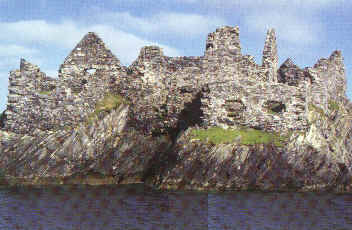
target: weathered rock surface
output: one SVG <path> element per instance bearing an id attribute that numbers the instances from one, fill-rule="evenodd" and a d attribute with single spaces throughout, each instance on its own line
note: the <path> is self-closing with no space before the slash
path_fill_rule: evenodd
<path id="1" fill-rule="evenodd" d="M 239 140 L 226 144 L 215 144 L 203 142 L 192 138 L 191 131 L 197 127 L 189 128 L 178 137 L 174 145 L 169 137 L 165 136 L 153 137 L 144 135 L 133 128 L 127 126 L 128 105 L 121 105 L 118 109 L 105 116 L 103 120 L 95 122 L 89 125 L 82 125 L 70 130 L 62 130 L 55 132 L 37 132 L 32 136 L 15 134 L 1 131 L 1 168 L 10 184 L 57 184 L 68 183 L 113 184 L 140 182 L 162 189 L 233 190 L 261 189 L 267 191 L 285 190 L 312 191 L 327 191 L 344 192 L 352 190 L 351 158 L 352 145 L 350 141 L 352 134 L 352 121 L 351 110 L 343 110 L 333 114 L 323 115 L 313 109 L 310 113 L 311 126 L 307 132 L 293 134 L 284 147 L 278 147 L 272 144 L 242 145 Z"/>
<path id="2" fill-rule="evenodd" d="M 123 66 L 96 34 L 90 33 L 85 36 L 61 65 L 58 80 L 48 77 L 36 66 L 22 59 L 20 69 L 11 72 L 7 110 L 1 117 L 0 142 L 0 183 L 12 185 L 23 184 L 63 184 L 68 183 L 113 184 L 140 182 L 163 189 L 232 190 L 260 189 L 265 191 L 284 190 L 352 192 L 352 104 L 345 96 L 346 80 L 341 52 L 336 51 L 327 59 L 320 59 L 314 67 L 301 69 L 289 59 L 278 68 L 278 64 L 275 31 L 269 29 L 264 49 L 262 66 L 257 65 L 251 56 L 241 54 L 241 50 L 238 27 L 223 27 L 208 35 L 204 57 L 165 57 L 161 48 L 154 46 L 143 47 L 136 61 L 128 68 Z M 231 130 L 250 128 L 287 137 L 278 146 L 274 143 L 245 144 L 241 135 L 230 141 L 218 144 L 195 138 L 193 130 L 206 130 L 216 125 Z"/>

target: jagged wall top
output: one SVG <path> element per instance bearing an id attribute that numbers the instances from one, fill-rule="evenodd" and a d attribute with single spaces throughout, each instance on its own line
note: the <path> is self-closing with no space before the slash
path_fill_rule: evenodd
<path id="1" fill-rule="evenodd" d="M 235 56 L 241 55 L 241 51 L 239 33 L 239 28 L 237 25 L 236 27 L 224 26 L 225 27 L 217 28 L 215 32 L 211 33 L 208 34 L 208 39 L 207 37 L 206 45 L 205 56 L 214 56 L 220 55 L 224 56 L 229 54 Z"/>
<path id="2" fill-rule="evenodd" d="M 281 127 L 290 118 L 289 126 L 296 126 L 306 110 L 309 102 L 327 109 L 328 100 L 337 100 L 344 97 L 346 87 L 342 55 L 337 51 L 328 59 L 321 59 L 313 68 L 302 70 L 295 66 L 292 61 L 288 61 L 277 71 L 278 60 L 275 34 L 274 30 L 269 29 L 263 53 L 263 66 L 257 65 L 251 56 L 241 54 L 238 27 L 225 26 L 208 35 L 205 57 L 168 57 L 163 55 L 162 49 L 156 46 L 147 46 L 141 49 L 139 56 L 133 64 L 127 68 L 121 66 L 119 61 L 95 33 L 88 33 L 72 51 L 60 68 L 59 79 L 49 79 L 35 66 L 21 60 L 21 71 L 16 71 L 11 74 L 9 91 L 6 127 L 10 130 L 23 133 L 29 133 L 35 128 L 46 130 L 56 126 L 63 127 L 69 122 L 76 124 L 84 120 L 86 115 L 94 110 L 95 103 L 103 98 L 103 94 L 112 91 L 127 97 L 133 104 L 135 118 L 145 127 L 156 127 L 153 122 L 158 115 L 152 108 L 161 108 L 167 112 L 168 124 L 177 124 L 180 112 L 186 107 L 201 90 L 204 98 L 199 99 L 202 106 L 204 124 L 221 123 L 235 124 L 230 118 L 242 111 L 244 116 L 237 121 L 241 124 L 254 124 L 254 119 L 258 127 L 264 126 L 274 130 Z M 283 112 L 279 120 L 264 112 L 268 101 L 279 100 L 286 106 L 287 111 Z M 48 95 L 41 95 L 41 91 L 50 91 Z M 278 74 L 279 81 L 275 80 L 274 74 Z M 224 105 L 229 106 L 229 111 L 225 111 Z M 159 118 L 158 124 L 165 122 Z M 250 110 L 255 104 L 257 109 Z M 92 68 L 97 72 L 87 71 Z M 237 94 L 238 98 L 231 98 Z"/>

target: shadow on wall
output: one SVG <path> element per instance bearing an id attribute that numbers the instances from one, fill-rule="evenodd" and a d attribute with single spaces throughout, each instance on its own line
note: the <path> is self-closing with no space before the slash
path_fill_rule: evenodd
<path id="1" fill-rule="evenodd" d="M 0 114 L 0 129 L 4 128 L 6 117 L 5 111 L 7 110 L 5 110 L 1 113 Z"/>
<path id="2" fill-rule="evenodd" d="M 170 128 L 168 131 L 169 135 L 171 138 L 174 144 L 179 136 L 186 130 L 190 127 L 197 126 L 195 125 L 201 126 L 202 122 L 203 112 L 201 109 L 201 92 L 198 92 L 190 103 L 185 103 L 184 108 L 180 113 L 178 116 L 178 120 L 176 128 Z"/>

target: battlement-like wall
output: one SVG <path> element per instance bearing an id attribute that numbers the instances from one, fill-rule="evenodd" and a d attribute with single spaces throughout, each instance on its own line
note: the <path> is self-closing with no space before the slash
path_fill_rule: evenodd
<path id="1" fill-rule="evenodd" d="M 337 50 L 327 59 L 322 59 L 312 68 L 299 69 L 289 58 L 278 69 L 278 58 L 275 31 L 271 28 L 268 32 L 263 50 L 263 60 L 261 65 L 257 64 L 251 55 L 242 55 L 238 27 L 225 26 L 208 35 L 204 57 L 166 57 L 161 48 L 156 46 L 146 46 L 141 49 L 138 58 L 128 67 L 121 66 L 119 61 L 96 34 L 92 33 L 85 35 L 60 67 L 58 80 L 48 77 L 36 66 L 22 60 L 20 70 L 11 71 L 8 101 L 6 112 L 5 129 L 18 133 L 31 133 L 34 129 L 46 130 L 76 125 L 83 121 L 94 111 L 96 103 L 108 93 L 118 93 L 131 102 L 129 117 L 131 122 L 146 134 L 162 132 L 171 128 L 182 129 L 191 125 L 232 127 L 245 126 L 272 131 L 285 132 L 289 130 L 302 130 L 307 128 L 307 110 L 310 103 L 327 110 L 330 101 L 341 101 L 345 100 L 346 82 L 342 55 Z"/>

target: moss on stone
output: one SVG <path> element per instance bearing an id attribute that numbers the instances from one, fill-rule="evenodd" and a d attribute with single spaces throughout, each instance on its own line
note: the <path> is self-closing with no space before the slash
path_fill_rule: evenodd
<path id="1" fill-rule="evenodd" d="M 315 111 L 318 112 L 321 116 L 325 117 L 325 113 L 323 109 L 311 103 L 308 105 L 308 109 L 311 111 Z"/>
<path id="2" fill-rule="evenodd" d="M 338 111 L 339 110 L 339 106 L 337 102 L 333 100 L 329 100 L 328 105 L 329 110 Z"/>
<path id="3" fill-rule="evenodd" d="M 244 145 L 265 144 L 273 143 L 274 145 L 279 147 L 284 145 L 288 138 L 290 134 L 284 136 L 277 133 L 266 132 L 261 130 L 257 130 L 248 128 L 234 129 L 230 129 L 226 130 L 219 127 L 215 127 L 207 129 L 192 130 L 191 134 L 193 138 L 198 139 L 202 141 L 206 141 L 211 142 L 215 144 L 228 143 L 232 142 L 240 137 L 240 143 Z"/>
<path id="4" fill-rule="evenodd" d="M 39 94 L 44 95 L 49 95 L 53 92 L 51 91 L 40 91 Z"/>
<path id="5" fill-rule="evenodd" d="M 95 110 L 90 114 L 89 114 L 87 119 L 88 123 L 91 123 L 92 121 L 97 119 L 100 113 L 104 112 L 108 113 L 115 109 L 116 109 L 122 104 L 128 104 L 130 103 L 121 96 L 122 95 L 107 93 L 102 100 L 96 103 Z"/>

